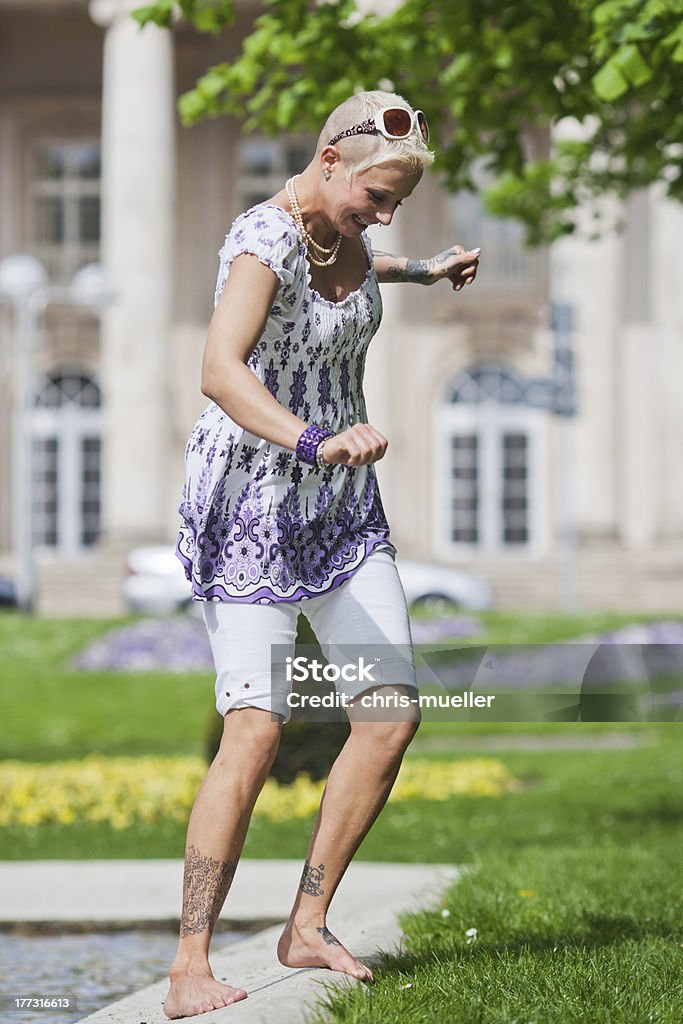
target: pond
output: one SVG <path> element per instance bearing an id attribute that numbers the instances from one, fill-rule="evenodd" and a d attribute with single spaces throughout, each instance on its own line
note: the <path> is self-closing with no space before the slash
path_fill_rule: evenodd
<path id="1" fill-rule="evenodd" d="M 0 933 L 0 1021 L 18 1024 L 73 1024 L 99 1009 L 167 976 L 177 945 L 177 932 L 169 930 L 132 930 L 47 934 Z M 18 997 L 67 997 L 76 998 L 76 1009 L 63 1011 L 56 1009 L 12 1009 L 9 1000 Z M 215 936 L 215 951 L 248 936 L 248 932 L 222 931 Z"/>

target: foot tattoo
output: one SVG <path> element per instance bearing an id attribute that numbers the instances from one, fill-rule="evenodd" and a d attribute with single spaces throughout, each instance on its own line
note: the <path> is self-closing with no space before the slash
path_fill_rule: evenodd
<path id="1" fill-rule="evenodd" d="M 328 945 L 333 945 L 342 946 L 341 942 L 332 934 L 326 926 L 321 927 L 317 927 L 316 930 L 321 936 L 324 942 Z"/>

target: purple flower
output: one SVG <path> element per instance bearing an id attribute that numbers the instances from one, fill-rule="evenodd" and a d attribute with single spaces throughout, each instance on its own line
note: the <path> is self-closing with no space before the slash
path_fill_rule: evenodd
<path id="1" fill-rule="evenodd" d="M 86 671 L 142 672 L 156 671 L 181 672 L 199 672 L 212 671 L 214 666 L 206 629 L 203 622 L 189 617 L 176 617 L 160 619 L 145 619 L 123 627 L 116 628 L 89 645 L 74 658 L 72 663 L 75 668 Z"/>

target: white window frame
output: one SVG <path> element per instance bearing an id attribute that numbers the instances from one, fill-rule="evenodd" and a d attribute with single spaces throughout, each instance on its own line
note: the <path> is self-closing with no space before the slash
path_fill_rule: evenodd
<path id="1" fill-rule="evenodd" d="M 298 171 L 303 171 L 304 167 L 294 168 L 287 162 L 288 149 L 300 146 L 309 150 L 311 158 L 315 150 L 315 140 L 310 137 L 293 135 L 278 139 L 259 135 L 252 135 L 241 138 L 236 153 L 236 193 L 240 212 L 253 204 L 245 198 L 255 191 L 263 192 L 264 201 L 282 190 L 283 181 Z M 258 176 L 250 175 L 242 162 L 243 150 L 251 143 L 262 144 L 270 150 L 272 159 L 268 172 Z"/>
<path id="2" fill-rule="evenodd" d="M 36 551 L 67 557 L 77 556 L 92 550 L 98 542 L 88 545 L 82 543 L 83 519 L 81 512 L 81 500 L 83 480 L 83 455 L 81 441 L 92 436 L 103 441 L 103 417 L 101 407 L 83 407 L 72 401 L 56 408 L 36 407 L 32 410 L 31 423 L 31 435 L 33 440 L 57 439 L 57 498 L 56 545 L 36 544 Z M 100 489 L 100 507 L 103 493 Z"/>
<path id="3" fill-rule="evenodd" d="M 78 203 L 81 198 L 95 197 L 99 200 L 101 217 L 101 166 L 99 178 L 81 178 L 72 170 L 59 179 L 40 178 L 35 175 L 35 160 L 37 152 L 45 147 L 56 146 L 74 151 L 78 148 L 86 146 L 96 149 L 101 159 L 101 145 L 98 137 L 55 137 L 42 135 L 31 141 L 29 152 L 29 178 L 26 196 L 28 207 L 27 220 L 31 250 L 47 265 L 53 278 L 58 281 L 67 281 L 81 267 L 90 262 L 96 262 L 100 256 L 101 234 L 97 242 L 86 242 L 81 239 L 78 215 Z M 64 237 L 62 242 L 41 241 L 37 236 L 37 200 L 51 197 L 62 199 L 65 209 Z"/>
<path id="4" fill-rule="evenodd" d="M 540 410 L 521 405 L 508 405 L 489 399 L 476 404 L 443 403 L 435 416 L 433 478 L 435 482 L 434 529 L 437 557 L 465 560 L 481 556 L 510 557 L 538 557 L 547 548 L 546 455 L 546 414 Z M 454 434 L 474 434 L 478 437 L 479 503 L 479 540 L 475 543 L 454 542 L 451 538 L 451 502 L 452 498 L 451 457 L 451 439 Z M 504 522 L 501 508 L 503 484 L 503 461 L 502 438 L 508 432 L 522 433 L 527 437 L 528 523 L 529 540 L 525 543 L 505 544 L 502 539 Z"/>

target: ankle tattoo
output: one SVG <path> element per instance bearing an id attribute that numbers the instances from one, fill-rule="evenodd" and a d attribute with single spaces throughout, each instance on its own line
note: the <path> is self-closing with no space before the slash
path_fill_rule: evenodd
<path id="1" fill-rule="evenodd" d="M 325 894 L 322 888 L 322 882 L 324 878 L 324 864 L 320 864 L 317 868 L 312 867 L 306 860 L 303 870 L 302 877 L 300 883 L 300 890 L 305 893 L 312 896 L 320 896 Z"/>
<path id="2" fill-rule="evenodd" d="M 201 854 L 195 846 L 189 846 L 185 862 L 183 893 L 183 904 L 180 931 L 180 938 L 208 930 L 212 932 L 228 892 L 238 864 L 238 860 L 221 861 Z"/>
<path id="3" fill-rule="evenodd" d="M 321 936 L 324 942 L 329 945 L 334 945 L 341 946 L 342 944 L 329 930 L 326 926 L 321 927 L 317 927 L 316 930 Z"/>

